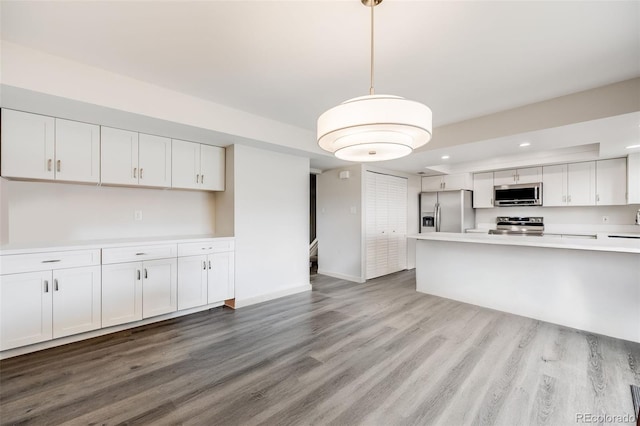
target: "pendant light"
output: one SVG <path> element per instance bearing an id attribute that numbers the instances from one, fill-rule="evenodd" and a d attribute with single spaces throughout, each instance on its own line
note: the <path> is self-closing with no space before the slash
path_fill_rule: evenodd
<path id="1" fill-rule="evenodd" d="M 376 95 L 374 89 L 374 7 L 383 0 L 360 0 L 366 6 L 371 8 L 371 43 L 370 86 L 369 95 L 350 99 L 324 112 L 317 120 L 317 141 L 321 148 L 334 154 L 337 158 L 350 161 L 363 162 L 388 160 L 402 157 L 409 154 L 415 149 L 430 141 L 432 133 L 432 113 L 429 107 L 421 103 L 390 95 Z"/>

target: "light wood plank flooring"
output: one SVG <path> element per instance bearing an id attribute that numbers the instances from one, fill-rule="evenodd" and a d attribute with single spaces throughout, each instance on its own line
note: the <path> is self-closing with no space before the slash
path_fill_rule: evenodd
<path id="1" fill-rule="evenodd" d="M 633 413 L 629 384 L 640 385 L 640 345 L 609 338 L 415 292 L 415 274 L 408 270 L 359 285 L 318 275 L 312 278 L 313 291 L 237 310 L 218 308 L 197 314 L 7 360 L 0 362 L 0 415 L 3 424 L 74 424 L 305 425 L 309 424 L 354 425 L 493 425 L 576 424 L 577 413 L 624 415 Z"/>

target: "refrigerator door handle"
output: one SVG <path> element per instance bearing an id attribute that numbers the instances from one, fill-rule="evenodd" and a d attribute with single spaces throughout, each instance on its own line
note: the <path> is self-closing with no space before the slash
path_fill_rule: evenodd
<path id="1" fill-rule="evenodd" d="M 435 208 L 435 232 L 440 232 L 440 207 L 441 209 L 440 203 L 436 203 Z"/>

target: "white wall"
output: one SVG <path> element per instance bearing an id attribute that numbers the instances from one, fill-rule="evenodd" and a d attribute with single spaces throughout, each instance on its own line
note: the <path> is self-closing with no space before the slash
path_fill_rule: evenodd
<path id="1" fill-rule="evenodd" d="M 363 174 L 361 164 L 326 171 L 317 176 L 317 227 L 318 249 L 318 273 L 358 282 L 364 282 L 364 274 L 362 268 L 362 237 L 364 232 L 362 219 L 363 187 L 362 178 Z M 338 174 L 342 171 L 349 171 L 350 175 L 349 179 L 340 179 Z"/>
<path id="2" fill-rule="evenodd" d="M 0 178 L 0 188 L 2 192 L 1 237 L 3 243 L 35 243 L 66 242 L 107 239 L 213 234 L 215 230 L 215 204 L 213 194 L 207 192 L 98 186 L 45 182 L 12 181 Z M 134 210 L 143 210 L 143 221 L 134 221 Z"/>
<path id="3" fill-rule="evenodd" d="M 239 307 L 311 289 L 309 282 L 309 162 L 307 158 L 272 152 L 245 146 L 236 145 L 233 152 L 234 184 L 233 192 L 235 208 L 234 223 L 236 242 L 236 306 Z"/>
<path id="4" fill-rule="evenodd" d="M 620 206 L 596 206 L 574 207 L 506 207 L 486 209 L 476 209 L 476 227 L 482 227 L 493 226 L 497 216 L 544 216 L 545 229 L 550 232 L 557 230 L 596 232 L 619 231 L 626 230 L 640 232 L 640 227 L 634 224 L 635 214 L 640 206 L 636 205 L 624 205 Z M 608 224 L 603 224 L 602 217 L 607 215 L 609 219 Z"/>

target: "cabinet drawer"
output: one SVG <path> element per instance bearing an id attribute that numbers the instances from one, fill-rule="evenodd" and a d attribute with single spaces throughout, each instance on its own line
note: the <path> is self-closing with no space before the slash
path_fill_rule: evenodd
<path id="1" fill-rule="evenodd" d="M 223 252 L 234 251 L 234 239 L 212 239 L 212 240 L 194 243 L 184 243 L 178 244 L 178 256 L 188 256 Z"/>
<path id="2" fill-rule="evenodd" d="M 102 264 L 107 264 L 131 262 L 176 257 L 177 249 L 175 244 L 165 244 L 163 245 L 151 245 L 113 248 L 102 249 Z"/>
<path id="3" fill-rule="evenodd" d="M 100 265 L 100 249 L 92 250 L 69 251 L 59 252 L 37 253 L 28 254 L 10 255 L 0 256 L 0 274 L 8 274 L 63 269 L 77 267 Z"/>

